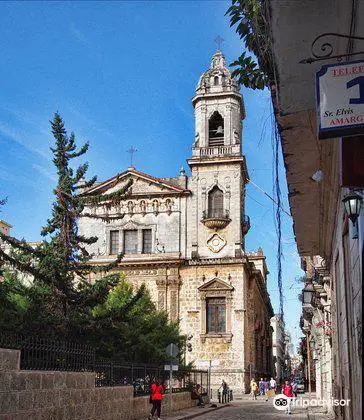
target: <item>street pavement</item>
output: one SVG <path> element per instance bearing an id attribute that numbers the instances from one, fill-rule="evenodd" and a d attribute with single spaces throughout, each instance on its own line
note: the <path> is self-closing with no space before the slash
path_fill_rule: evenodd
<path id="1" fill-rule="evenodd" d="M 293 407 L 291 415 L 285 414 L 284 411 L 279 411 L 273 407 L 273 401 L 271 400 L 267 402 L 262 399 L 252 401 L 248 396 L 244 396 L 243 400 L 237 400 L 223 406 L 218 403 L 218 409 L 210 409 L 208 405 L 202 408 L 200 407 L 193 408 L 179 413 L 175 413 L 170 417 L 162 415 L 162 420 L 188 420 L 193 418 L 197 418 L 197 420 L 279 420 L 283 419 L 302 420 L 329 420 L 331 417 L 322 414 L 318 416 L 314 415 L 306 409 L 301 407 Z"/>

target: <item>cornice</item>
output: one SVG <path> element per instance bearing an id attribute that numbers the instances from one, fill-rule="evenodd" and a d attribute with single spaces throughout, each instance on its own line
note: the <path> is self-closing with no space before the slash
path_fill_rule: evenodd
<path id="1" fill-rule="evenodd" d="M 205 258 L 186 260 L 186 264 L 192 266 L 217 265 L 238 264 L 245 264 L 247 259 L 243 258 L 236 258 L 230 257 L 232 258 Z"/>

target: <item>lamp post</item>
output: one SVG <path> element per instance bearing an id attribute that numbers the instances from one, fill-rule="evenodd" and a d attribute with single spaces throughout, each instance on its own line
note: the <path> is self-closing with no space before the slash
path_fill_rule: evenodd
<path id="1" fill-rule="evenodd" d="M 343 201 L 345 210 L 348 217 L 351 221 L 353 225 L 353 230 L 352 239 L 357 239 L 358 237 L 357 224 L 357 220 L 360 214 L 361 207 L 362 203 L 362 197 L 352 192 L 350 194 L 345 197 L 342 201 Z"/>
<path id="2" fill-rule="evenodd" d="M 315 293 L 313 284 L 310 282 L 311 283 L 306 283 L 304 288 L 302 291 L 302 298 L 303 306 L 308 307 L 313 306 L 313 301 L 314 293 Z"/>

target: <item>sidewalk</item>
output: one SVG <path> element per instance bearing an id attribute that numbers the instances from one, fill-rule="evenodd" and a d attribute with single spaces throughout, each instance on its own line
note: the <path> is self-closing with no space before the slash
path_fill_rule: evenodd
<path id="1" fill-rule="evenodd" d="M 308 420 L 325 420 L 334 419 L 334 417 L 333 413 L 328 415 L 327 410 L 326 410 L 321 407 L 309 407 L 307 410 L 307 416 Z"/>
<path id="2" fill-rule="evenodd" d="M 215 411 L 225 407 L 229 407 L 229 404 L 221 404 L 212 402 L 212 403 L 206 405 L 202 407 L 198 406 L 183 410 L 174 413 L 170 416 L 166 416 L 164 415 L 162 416 L 163 420 L 188 420 L 202 415 L 206 415 L 207 413 Z M 216 407 L 211 407 L 211 405 L 216 405 Z"/>

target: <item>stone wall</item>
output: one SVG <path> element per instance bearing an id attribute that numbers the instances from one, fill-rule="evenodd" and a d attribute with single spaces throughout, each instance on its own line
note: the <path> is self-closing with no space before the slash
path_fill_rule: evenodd
<path id="1" fill-rule="evenodd" d="M 182 333 L 194 335 L 191 341 L 192 347 L 192 352 L 186 352 L 186 359 L 187 363 L 194 361 L 195 367 L 206 370 L 208 361 L 212 360 L 211 375 L 211 386 L 215 399 L 223 378 L 233 390 L 235 395 L 243 393 L 244 389 L 243 373 L 244 367 L 244 324 L 245 310 L 244 299 L 245 275 L 243 264 L 239 264 L 201 265 L 185 267 L 180 270 L 181 279 L 180 298 L 180 325 Z M 227 305 L 226 334 L 208 335 L 204 334 L 206 320 L 204 323 L 206 309 L 204 299 L 204 292 L 198 289 L 216 278 L 233 288 L 231 294 L 226 290 L 221 289 L 219 295 L 227 297 Z"/>
<path id="2" fill-rule="evenodd" d="M 117 387 L 95 387 L 94 373 L 84 372 L 20 371 L 20 351 L 0 349 L 0 420 L 34 420 L 38 419 L 49 420 L 91 420 L 95 419 L 110 420 L 116 419 L 133 420 L 145 419 L 150 411 L 149 397 L 133 397 L 133 386 Z M 189 392 L 173 394 L 173 411 L 181 410 L 196 405 L 196 401 L 192 400 Z M 169 406 L 169 395 L 165 395 L 162 407 L 162 413 L 166 413 Z"/>

